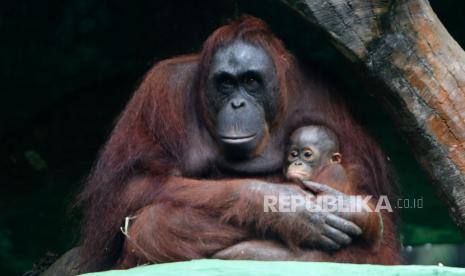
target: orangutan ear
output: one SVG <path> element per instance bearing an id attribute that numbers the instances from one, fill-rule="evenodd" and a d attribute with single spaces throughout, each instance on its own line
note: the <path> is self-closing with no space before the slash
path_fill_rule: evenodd
<path id="1" fill-rule="evenodd" d="M 334 153 L 333 153 L 331 157 L 331 163 L 341 163 L 342 159 L 342 154 L 341 154 L 338 152 Z"/>

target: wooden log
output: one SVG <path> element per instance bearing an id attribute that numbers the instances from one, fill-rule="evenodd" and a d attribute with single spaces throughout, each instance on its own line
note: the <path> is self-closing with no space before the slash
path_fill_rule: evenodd
<path id="1" fill-rule="evenodd" d="M 460 229 L 465 233 L 465 53 L 447 31 L 435 14 L 427 0 L 280 0 L 299 13 L 307 20 L 327 33 L 334 44 L 345 56 L 355 63 L 361 64 L 368 72 L 369 77 L 381 83 L 387 88 L 376 93 L 391 114 L 404 136 L 411 146 L 417 159 L 429 175 L 439 194 L 449 208 L 451 216 Z"/>

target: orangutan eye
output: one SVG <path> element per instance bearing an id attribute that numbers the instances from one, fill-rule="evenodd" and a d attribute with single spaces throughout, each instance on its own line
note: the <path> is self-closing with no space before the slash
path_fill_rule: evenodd
<path id="1" fill-rule="evenodd" d="M 249 73 L 244 76 L 243 81 L 245 87 L 249 92 L 257 90 L 260 86 L 260 80 L 259 76 L 254 73 Z"/>
<path id="2" fill-rule="evenodd" d="M 289 160 L 290 161 L 291 161 L 298 157 L 299 155 L 298 151 L 294 150 L 292 150 L 289 154 L 288 158 Z"/>
<path id="3" fill-rule="evenodd" d="M 304 151 L 303 156 L 305 160 L 310 160 L 313 155 L 313 152 L 309 150 L 305 150 L 307 151 Z"/>
<path id="4" fill-rule="evenodd" d="M 220 89 L 224 91 L 224 90 L 228 90 L 234 87 L 233 82 L 230 80 L 225 80 L 220 83 Z"/>
<path id="5" fill-rule="evenodd" d="M 233 78 L 228 74 L 223 73 L 223 74 L 220 75 L 217 80 L 217 84 L 218 90 L 223 91 L 229 91 L 233 89 L 235 84 Z"/>

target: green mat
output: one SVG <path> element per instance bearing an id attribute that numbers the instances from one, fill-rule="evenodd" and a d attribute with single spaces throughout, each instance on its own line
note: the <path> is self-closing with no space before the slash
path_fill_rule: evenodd
<path id="1" fill-rule="evenodd" d="M 461 268 L 434 266 L 391 266 L 369 265 L 344 264 L 330 263 L 280 262 L 246 261 L 201 260 L 200 260 L 193 261 L 142 266 L 128 270 L 117 270 L 97 273 L 85 274 L 95 276 L 109 276 L 158 275 L 169 276 L 173 275 L 200 276 L 227 275 L 264 275 L 268 276 L 279 275 L 307 275 L 330 276 L 336 275 L 345 276 L 349 276 L 374 275 L 378 276 L 397 275 L 416 276 L 439 275 L 449 276 L 461 275 L 465 276 L 465 268 Z"/>

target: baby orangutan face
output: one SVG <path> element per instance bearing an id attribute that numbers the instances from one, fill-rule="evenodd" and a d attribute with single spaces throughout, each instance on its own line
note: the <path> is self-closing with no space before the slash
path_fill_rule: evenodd
<path id="1" fill-rule="evenodd" d="M 336 163 L 340 163 L 342 157 L 339 151 L 339 146 L 337 138 L 333 131 L 323 126 L 306 126 L 300 128 L 293 132 L 290 139 L 291 143 L 286 157 L 284 172 L 286 177 L 290 180 L 296 181 L 311 180 L 315 177 L 322 168 L 329 164 Z"/>

